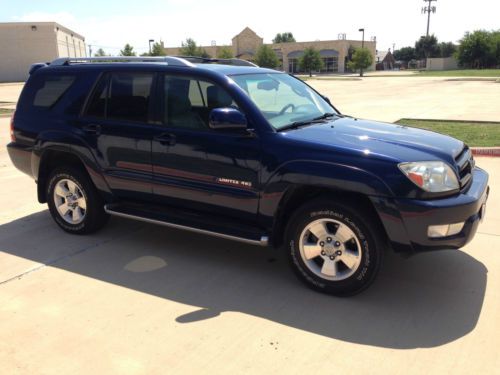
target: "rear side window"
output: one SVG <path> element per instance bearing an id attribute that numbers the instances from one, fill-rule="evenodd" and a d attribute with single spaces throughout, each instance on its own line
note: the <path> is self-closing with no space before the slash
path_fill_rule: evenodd
<path id="1" fill-rule="evenodd" d="M 88 105 L 86 113 L 88 116 L 119 120 L 138 122 L 147 122 L 148 118 L 151 91 L 153 80 L 153 74 L 145 73 L 113 73 L 102 78 L 95 88 Z"/>
<path id="2" fill-rule="evenodd" d="M 51 75 L 49 76 L 45 76 L 39 81 L 33 97 L 33 106 L 42 109 L 48 109 L 53 107 L 58 102 L 71 86 L 75 80 L 75 76 L 69 75 Z"/>

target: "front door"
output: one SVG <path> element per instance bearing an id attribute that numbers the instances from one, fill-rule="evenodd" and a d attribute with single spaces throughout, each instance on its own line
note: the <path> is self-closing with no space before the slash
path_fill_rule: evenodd
<path id="1" fill-rule="evenodd" d="M 97 84 L 89 100 L 85 111 L 80 121 L 80 126 L 84 139 L 101 169 L 105 179 L 115 196 L 122 198 L 135 199 L 151 199 L 152 187 L 151 144 L 153 125 L 149 124 L 151 90 L 156 76 L 152 73 L 115 72 L 104 74 Z"/>
<path id="2" fill-rule="evenodd" d="M 158 129 L 152 145 L 153 187 L 155 198 L 167 204 L 254 221 L 258 211 L 258 191 L 260 167 L 260 145 L 259 138 L 244 131 L 218 131 L 210 129 L 208 125 L 209 112 L 214 108 L 238 106 L 223 88 L 210 82 L 192 77 L 166 76 L 162 77 L 164 113 L 162 129 Z"/>

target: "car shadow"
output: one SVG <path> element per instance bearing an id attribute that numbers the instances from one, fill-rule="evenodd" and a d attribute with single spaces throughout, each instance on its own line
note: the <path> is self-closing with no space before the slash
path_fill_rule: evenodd
<path id="1" fill-rule="evenodd" d="M 79 236 L 67 234 L 56 227 L 46 210 L 0 226 L 0 250 L 12 255 L 170 300 L 200 307 L 187 314 L 177 317 L 176 321 L 183 324 L 196 324 L 199 320 L 214 319 L 226 312 L 235 311 L 266 319 L 295 328 L 331 338 L 360 344 L 399 349 L 436 347 L 460 338 L 473 330 L 481 312 L 487 281 L 487 270 L 484 265 L 462 251 L 445 251 L 421 254 L 406 260 L 388 251 L 382 270 L 373 286 L 359 295 L 349 298 L 336 298 L 311 291 L 298 281 L 289 269 L 286 258 L 280 251 L 252 246 L 177 230 L 116 218 L 112 218 L 105 229 L 95 235 Z M 0 264 L 1 281 L 17 276 L 21 270 L 3 268 Z M 35 277 L 36 273 L 31 273 L 28 277 Z"/>

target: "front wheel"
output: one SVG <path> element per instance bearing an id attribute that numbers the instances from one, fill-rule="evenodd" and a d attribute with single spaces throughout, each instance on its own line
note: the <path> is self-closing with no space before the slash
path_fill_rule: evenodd
<path id="1" fill-rule="evenodd" d="M 372 283 L 380 267 L 383 250 L 383 243 L 379 227 L 375 219 L 368 213 L 362 212 L 343 204 L 334 203 L 328 200 L 318 199 L 299 208 L 293 216 L 288 226 L 287 233 L 287 251 L 292 266 L 297 276 L 310 287 L 316 290 L 339 296 L 351 295 L 360 292 Z"/>

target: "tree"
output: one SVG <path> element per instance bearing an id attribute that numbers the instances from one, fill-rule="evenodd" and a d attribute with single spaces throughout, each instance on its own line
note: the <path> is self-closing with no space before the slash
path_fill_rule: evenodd
<path id="1" fill-rule="evenodd" d="M 311 78 L 313 70 L 317 71 L 322 69 L 324 65 L 320 55 L 319 51 L 312 47 L 304 49 L 304 54 L 299 60 L 299 65 L 300 69 L 309 72 L 309 75 Z"/>
<path id="2" fill-rule="evenodd" d="M 151 56 L 165 56 L 166 54 L 163 45 L 163 43 L 159 42 L 157 42 L 153 44 L 151 51 Z"/>
<path id="3" fill-rule="evenodd" d="M 279 66 L 280 62 L 275 52 L 272 48 L 267 45 L 262 44 L 258 49 L 255 56 L 255 60 L 256 64 L 262 67 L 265 67 L 273 69 Z"/>
<path id="4" fill-rule="evenodd" d="M 428 36 L 422 36 L 415 44 L 415 51 L 418 59 L 421 59 L 435 57 L 439 57 L 440 50 L 439 50 L 437 38 L 433 34 Z"/>
<path id="5" fill-rule="evenodd" d="M 273 38 L 273 43 L 285 43 L 294 42 L 296 41 L 292 33 L 290 32 L 286 32 L 282 33 L 277 33 L 274 39 Z"/>
<path id="6" fill-rule="evenodd" d="M 182 42 L 182 46 L 179 51 L 182 56 L 187 56 L 202 57 L 207 58 L 211 56 L 205 50 L 200 47 L 198 47 L 195 41 L 191 38 L 187 38 L 185 42 Z"/>
<path id="7" fill-rule="evenodd" d="M 231 47 L 227 46 L 223 46 L 217 50 L 217 57 L 223 59 L 229 59 L 234 57 Z"/>
<path id="8" fill-rule="evenodd" d="M 365 48 L 356 49 L 352 57 L 352 60 L 348 62 L 348 66 L 351 70 L 355 71 L 359 69 L 360 71 L 360 76 L 363 76 L 363 70 L 369 68 L 373 63 L 374 58 L 369 49 Z"/>
<path id="9" fill-rule="evenodd" d="M 408 47 L 404 47 L 398 50 L 394 51 L 393 55 L 394 55 L 395 60 L 399 61 L 403 61 L 406 65 L 409 61 L 416 59 L 416 53 L 414 48 L 409 46 Z"/>
<path id="10" fill-rule="evenodd" d="M 123 50 L 120 51 L 120 56 L 136 56 L 136 52 L 134 50 L 133 52 L 133 47 L 129 44 L 128 43 L 124 46 Z"/>
<path id="11" fill-rule="evenodd" d="M 438 44 L 439 52 L 439 57 L 445 58 L 453 56 L 457 49 L 457 46 L 451 42 L 442 42 Z"/>
<path id="12" fill-rule="evenodd" d="M 500 63 L 497 59 L 497 47 L 500 43 L 496 41 L 496 34 L 482 30 L 478 30 L 471 33 L 467 32 L 461 40 L 456 56 L 460 65 L 465 67 L 476 68 L 483 68 L 493 66 Z"/>
<path id="13" fill-rule="evenodd" d="M 95 52 L 94 56 L 99 57 L 103 57 L 108 56 L 105 51 L 101 48 L 100 48 Z"/>

